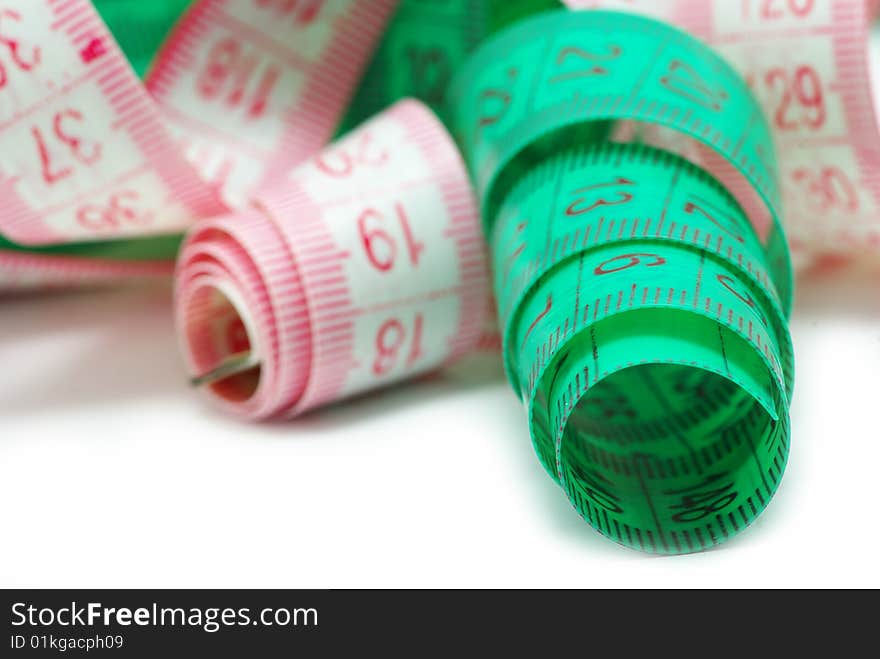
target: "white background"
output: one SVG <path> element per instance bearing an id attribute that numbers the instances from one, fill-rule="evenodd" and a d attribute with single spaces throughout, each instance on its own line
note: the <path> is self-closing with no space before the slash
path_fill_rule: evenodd
<path id="1" fill-rule="evenodd" d="M 876 426 L 880 409 L 880 274 L 875 272 L 801 283 L 792 325 L 797 359 L 791 459 L 779 493 L 754 526 L 716 550 L 682 557 L 652 557 L 612 544 L 583 522 L 539 465 L 530 445 L 523 409 L 503 378 L 497 356 L 482 356 L 443 373 L 292 422 L 253 426 L 219 415 L 187 387 L 172 328 L 169 293 L 166 286 L 0 300 L 0 585 L 30 587 L 395 587 L 880 586 L 880 437 Z"/>

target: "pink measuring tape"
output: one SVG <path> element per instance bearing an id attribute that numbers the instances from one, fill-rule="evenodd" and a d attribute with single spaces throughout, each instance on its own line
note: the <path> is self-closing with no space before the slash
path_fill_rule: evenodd
<path id="1" fill-rule="evenodd" d="M 310 4 L 314 12 L 299 22 L 290 12 L 277 12 L 278 2 L 234 2 L 230 0 L 197 1 L 179 23 L 159 54 L 145 84 L 162 108 L 172 130 L 205 180 L 217 185 L 231 206 L 241 206 L 253 192 L 285 177 L 290 167 L 318 151 L 331 137 L 370 54 L 396 4 L 396 0 L 345 0 Z M 241 84 L 227 70 L 233 66 L 247 73 L 249 84 Z M 297 3 L 285 3 L 294 9 Z"/>
<path id="2" fill-rule="evenodd" d="M 327 142 L 395 3 L 391 0 L 332 0 L 315 5 L 307 20 L 295 20 L 275 3 L 259 1 L 197 0 L 163 46 L 144 85 L 137 78 L 104 23 L 87 0 L 11 0 L 0 6 L 0 89 L 6 88 L 0 102 L 0 234 L 20 245 L 43 245 L 175 233 L 189 227 L 195 219 L 226 213 L 245 204 L 254 190 L 283 175 Z M 0 273 L 16 272 L 16 277 L 4 277 L 1 287 L 145 275 L 168 270 L 162 262 L 109 262 L 0 250 Z M 230 73 L 231 58 L 239 58 L 236 71 Z"/>
<path id="3" fill-rule="evenodd" d="M 292 416 L 310 408 L 427 371 L 468 352 L 477 345 L 488 317 L 488 275 L 478 210 L 464 165 L 446 130 L 424 105 L 404 100 L 298 167 L 272 189 L 260 194 L 254 210 L 246 215 L 221 217 L 200 223 L 183 247 L 178 270 L 177 317 L 184 350 L 191 372 L 204 374 L 195 383 L 208 383 L 214 399 L 230 411 L 250 417 Z"/>
<path id="4" fill-rule="evenodd" d="M 320 3 L 319 11 L 296 25 L 278 14 L 278 2 L 200 0 L 180 19 L 142 86 L 91 5 L 84 0 L 50 0 L 16 8 L 11 16 L 24 29 L 17 52 L 30 53 L 32 68 L 15 72 L 27 81 L 0 127 L 0 139 L 11 146 L 0 159 L 10 200 L 0 211 L 0 231 L 18 243 L 36 245 L 180 231 L 202 217 L 183 246 L 178 266 L 176 312 L 184 352 L 192 373 L 224 408 L 249 417 L 286 416 L 436 367 L 493 340 L 487 266 L 478 212 L 463 161 L 442 124 L 418 101 L 403 101 L 321 153 L 395 4 L 391 1 L 337 0 Z M 166 263 L 109 265 L 76 258 L 13 254 L 1 263 L 19 273 L 14 282 L 86 281 L 164 271 Z"/>
<path id="5" fill-rule="evenodd" d="M 787 234 L 798 266 L 807 266 L 815 257 L 848 255 L 880 249 L 880 138 L 872 90 L 870 25 L 880 2 L 860 0 L 564 0 L 572 8 L 606 8 L 645 14 L 672 23 L 709 43 L 743 75 L 760 102 L 773 129 L 780 166 Z"/>
<path id="6" fill-rule="evenodd" d="M 428 111 L 412 101 L 399 106 L 316 157 L 312 155 L 328 140 L 395 3 L 391 0 L 329 0 L 305 20 L 289 23 L 271 1 L 197 0 L 179 22 L 141 85 L 104 24 L 87 0 L 17 0 L 0 9 L 0 36 L 13 65 L 5 65 L 3 83 L 16 91 L 0 105 L 0 182 L 6 200 L 0 211 L 0 233 L 21 244 L 36 245 L 177 232 L 208 216 L 186 243 L 179 269 L 178 314 L 185 350 L 197 382 L 207 382 L 221 404 L 253 418 L 291 414 L 439 365 L 492 336 L 481 330 L 490 314 L 479 230 L 465 176 L 446 132 Z M 811 254 L 880 244 L 880 229 L 875 216 L 880 197 L 880 145 L 868 89 L 867 42 L 868 3 L 853 0 L 629 1 L 588 2 L 569 0 L 570 6 L 619 8 L 647 13 L 679 25 L 719 48 L 750 81 L 775 127 L 782 165 L 789 230 L 804 262 Z M 99 262 L 69 257 L 0 252 L 0 277 L 16 285 L 124 277 L 168 271 L 164 262 Z M 724 180 L 724 164 L 705 149 L 691 157 Z M 748 210 L 750 188 L 731 190 Z M 663 144 L 663 134 L 641 136 L 645 141 Z M 432 189 L 436 204 L 418 201 Z"/>
<path id="7" fill-rule="evenodd" d="M 14 39 L 17 67 L 7 67 L 9 92 L 0 111 L 0 166 L 4 172 L 0 192 L 4 201 L 0 211 L 0 233 L 19 244 L 33 245 L 170 232 L 187 227 L 194 218 L 223 211 L 212 189 L 196 175 L 163 122 L 162 113 L 138 80 L 93 7 L 83 0 L 47 0 L 43 2 L 19 2 L 0 11 L 0 26 L 5 39 Z"/>
<path id="8" fill-rule="evenodd" d="M 173 268 L 172 264 L 162 261 L 139 263 L 85 259 L 76 257 L 40 255 L 0 251 L 0 292 L 21 290 L 48 289 L 59 287 L 84 286 L 115 281 L 129 281 L 140 278 L 151 278 L 170 274 Z"/>

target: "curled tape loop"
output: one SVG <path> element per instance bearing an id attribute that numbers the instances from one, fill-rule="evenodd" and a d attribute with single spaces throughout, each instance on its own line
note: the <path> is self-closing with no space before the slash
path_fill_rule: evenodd
<path id="1" fill-rule="evenodd" d="M 789 442 L 788 408 L 793 384 L 793 355 L 786 322 L 791 296 L 791 271 L 779 220 L 779 193 L 772 140 L 763 115 L 744 83 L 725 63 L 689 36 L 649 19 L 620 13 L 555 11 L 517 22 L 484 45 L 452 84 L 448 107 L 454 130 L 477 185 L 490 246 L 507 373 L 526 404 L 534 447 L 544 467 L 560 484 L 577 510 L 600 532 L 625 545 L 659 553 L 687 553 L 719 543 L 750 523 L 774 494 L 787 458 Z M 660 125 L 675 132 L 665 142 L 700 144 L 690 152 L 714 152 L 710 166 L 697 167 L 680 155 L 645 145 L 618 143 L 635 125 L 636 133 Z"/>
<path id="2" fill-rule="evenodd" d="M 269 187 L 328 141 L 348 104 L 348 100 L 396 2 L 392 0 L 319 0 L 299 3 L 225 0 L 168 1 L 124 4 L 101 0 L 94 6 L 87 0 L 8 0 L 0 11 L 0 188 L 4 202 L 0 210 L 0 259 L 19 274 L 0 285 L 20 287 L 34 277 L 49 284 L 81 263 L 85 279 L 166 271 L 180 241 L 141 241 L 129 244 L 122 261 L 109 258 L 105 244 L 139 236 L 179 234 L 196 220 L 244 209 L 256 190 Z M 75 249 L 46 252 L 42 247 L 76 243 Z M 131 65 L 146 78 L 140 83 Z"/>
<path id="3" fill-rule="evenodd" d="M 700 0 L 564 0 L 572 8 L 608 8 L 644 14 L 678 26 L 709 44 L 748 81 L 768 119 L 780 154 L 780 180 L 786 215 L 786 227 L 795 256 L 802 267 L 819 257 L 849 257 L 866 252 L 875 254 L 880 241 L 880 135 L 875 101 L 877 74 L 877 43 L 872 44 L 871 26 L 877 15 L 878 3 L 864 0 L 812 0 L 808 2 Z"/>
<path id="4" fill-rule="evenodd" d="M 109 259 L 100 248 L 72 254 L 34 251 L 35 243 L 114 241 L 120 236 L 180 230 L 201 213 L 217 213 L 217 193 L 239 204 L 254 185 L 298 160 L 289 153 L 317 148 L 331 133 L 362 65 L 395 3 L 322 0 L 295 2 L 216 0 L 159 0 L 147 3 L 93 0 L 108 33 L 86 0 L 8 0 L 0 17 L 0 115 L 4 116 L 0 176 L 6 202 L 0 215 L 2 288 L 80 280 L 75 269 L 81 263 L 88 278 L 131 277 L 166 271 L 175 249 L 130 251 L 120 260 Z M 780 180 L 792 250 L 800 267 L 818 255 L 839 258 L 876 250 L 880 237 L 876 219 L 880 201 L 880 139 L 873 99 L 869 28 L 878 4 L 861 0 L 817 0 L 805 3 L 705 0 L 564 0 L 571 8 L 619 8 L 669 21 L 711 44 L 751 84 L 767 116 L 781 153 Z M 344 133 L 397 98 L 415 96 L 438 108 L 451 75 L 488 29 L 539 9 L 559 6 L 559 0 L 403 0 L 342 123 Z M 98 107 L 112 95 L 129 100 L 126 107 L 139 107 L 139 135 L 116 109 Z M 711 150 L 694 149 L 688 156 L 711 171 L 725 162 Z M 156 101 L 139 90 L 119 47 L 139 76 L 144 76 L 159 103 L 159 116 L 147 107 Z M 315 43 L 322 43 L 320 61 L 336 61 L 334 72 L 306 65 Z M 725 182 L 755 221 L 756 213 L 740 195 L 755 195 L 754 189 Z M 114 138 L 98 159 L 95 137 L 112 125 Z M 95 194 L 123 171 L 133 185 Z M 653 130 L 639 138 L 667 149 L 678 147 Z M 302 107 L 314 108 L 322 90 L 326 112 L 305 116 Z M 180 144 L 200 173 L 197 178 L 180 156 Z M 83 84 L 100 83 L 93 94 L 82 93 Z M 349 33 L 354 24 L 358 39 L 332 38 Z M 76 196 L 56 193 L 64 187 L 76 187 Z M 184 15 L 167 44 L 165 34 Z M 33 124 L 14 121 L 16 116 L 34 117 Z M 235 121 L 249 117 L 263 121 L 244 125 Z M 275 158 L 268 150 L 287 142 Z M 257 159 L 273 165 L 261 170 Z M 43 175 L 54 181 L 47 190 Z M 278 130 L 281 123 L 298 130 Z"/>
<path id="5" fill-rule="evenodd" d="M 427 108 L 417 101 L 402 101 L 293 170 L 287 180 L 259 194 L 254 211 L 243 217 L 226 217 L 201 223 L 184 244 L 178 272 L 177 316 L 191 370 L 198 375 L 219 368 L 221 376 L 211 384 L 212 397 L 231 411 L 251 417 L 288 416 L 429 370 L 471 351 L 482 335 L 489 289 L 486 260 L 476 205 L 461 157 L 444 128 Z M 259 366 L 244 361 L 244 370 L 229 377 L 223 363 L 244 353 L 259 355 Z"/>
<path id="6" fill-rule="evenodd" d="M 793 291 L 790 258 L 780 226 L 783 198 L 794 203 L 794 219 L 808 215 L 796 205 L 818 195 L 833 215 L 842 199 L 866 218 L 876 159 L 871 146 L 850 145 L 862 176 L 854 194 L 835 171 L 855 171 L 844 156 L 817 171 L 786 154 L 780 183 L 771 131 L 746 84 L 725 61 L 693 38 L 652 20 L 613 12 L 554 12 L 516 22 L 464 62 L 484 33 L 551 2 L 405 2 L 342 123 L 345 137 L 317 153 L 334 131 L 394 5 L 393 0 L 318 0 L 303 2 L 200 0 L 195 2 L 137 3 L 146 27 L 137 35 L 122 34 L 124 20 L 109 2 L 78 0 L 8 0 L 0 11 L 0 228 L 0 273 L 26 285 L 33 276 L 87 280 L 158 272 L 178 244 L 168 237 L 203 217 L 182 246 L 177 272 L 176 317 L 189 369 L 219 406 L 250 419 L 291 416 L 434 368 L 471 350 L 483 338 L 490 282 L 480 233 L 489 238 L 507 374 L 526 404 L 535 452 L 581 514 L 602 533 L 628 546 L 661 553 L 685 553 L 717 544 L 749 524 L 766 505 L 779 483 L 788 453 L 794 357 L 786 324 Z M 798 117 L 765 106 L 779 134 L 827 140 L 812 68 L 784 59 L 795 68 L 762 72 L 765 85 L 801 81 Z M 808 3 L 826 18 L 789 17 L 797 35 L 832 26 L 835 63 L 852 60 L 844 38 L 865 19 L 862 2 Z M 728 3 L 655 2 L 663 17 L 727 48 Z M 475 199 L 463 162 L 444 128 L 422 103 L 407 100 L 361 125 L 394 96 L 419 95 L 452 125 L 478 193 Z M 852 127 L 866 122 L 863 99 L 846 81 L 836 87 Z"/>

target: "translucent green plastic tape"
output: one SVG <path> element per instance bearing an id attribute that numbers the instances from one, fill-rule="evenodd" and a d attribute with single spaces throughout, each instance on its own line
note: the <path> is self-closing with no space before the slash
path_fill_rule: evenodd
<path id="1" fill-rule="evenodd" d="M 357 90 L 348 112 L 339 129 L 339 134 L 344 133 L 402 98 L 409 97 L 417 98 L 438 111 L 442 110 L 446 92 L 454 72 L 460 69 L 467 57 L 479 44 L 489 31 L 490 4 L 484 0 L 402 0 Z"/>
<path id="2" fill-rule="evenodd" d="M 779 196 L 773 146 L 764 118 L 744 83 L 721 59 L 686 34 L 651 20 L 620 13 L 554 11 L 523 20 L 497 34 L 473 56 L 451 86 L 447 110 L 479 191 L 491 250 L 507 373 L 526 405 L 534 447 L 544 467 L 558 481 L 579 513 L 603 534 L 628 546 L 662 554 L 695 551 L 722 542 L 752 522 L 767 504 L 779 484 L 790 446 L 788 412 L 793 380 L 792 347 L 787 327 L 792 285 L 788 254 L 779 224 Z M 724 174 L 744 177 L 764 203 L 773 225 L 759 232 L 726 185 L 679 156 L 645 145 L 610 142 L 620 121 L 668 127 L 711 148 L 729 164 Z"/>
<path id="3" fill-rule="evenodd" d="M 173 259 L 177 253 L 182 237 L 177 235 L 146 237 L 131 239 L 71 243 L 39 247 L 29 246 L 25 248 L 0 236 L 0 250 L 21 251 L 29 254 L 48 255 L 60 255 L 124 261 L 147 261 Z"/>
<path id="4" fill-rule="evenodd" d="M 151 0 L 147 2 L 135 2 L 115 0 L 92 0 L 95 7 L 117 40 L 125 55 L 139 77 L 143 78 L 163 42 L 177 20 L 189 6 L 192 0 Z"/>

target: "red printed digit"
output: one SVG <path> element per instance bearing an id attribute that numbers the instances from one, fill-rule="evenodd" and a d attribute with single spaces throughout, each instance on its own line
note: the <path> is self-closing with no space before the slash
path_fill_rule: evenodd
<path id="1" fill-rule="evenodd" d="M 371 368 L 375 376 L 380 376 L 386 375 L 396 366 L 400 352 L 406 340 L 406 330 L 403 323 L 397 318 L 387 319 L 380 327 L 375 338 L 376 356 Z M 412 367 L 423 354 L 422 349 L 422 337 L 424 320 L 422 313 L 417 313 L 414 319 L 411 346 L 405 363 L 407 367 Z"/>
<path id="2" fill-rule="evenodd" d="M 144 211 L 135 207 L 134 203 L 140 201 L 140 195 L 134 190 L 124 190 L 112 195 L 105 206 L 94 204 L 87 204 L 78 209 L 76 216 L 78 223 L 85 228 L 91 230 L 111 230 L 118 229 L 127 224 L 131 225 L 142 226 L 150 224 L 155 218 L 155 213 L 151 211 Z"/>
<path id="3" fill-rule="evenodd" d="M 67 147 L 69 154 L 77 161 L 88 166 L 95 164 L 100 159 L 102 150 L 100 143 L 86 140 L 76 134 L 76 125 L 82 123 L 84 119 L 82 113 L 74 109 L 66 109 L 54 114 L 52 122 L 52 134 L 56 142 Z M 73 172 L 72 165 L 60 166 L 53 164 L 53 158 L 49 142 L 40 126 L 32 125 L 31 131 L 40 161 L 43 180 L 50 185 L 70 176 Z"/>
<path id="4" fill-rule="evenodd" d="M 72 122 L 81 123 L 84 119 L 82 113 L 73 109 L 67 109 L 55 114 L 53 121 L 53 127 L 55 135 L 59 141 L 68 146 L 74 157 L 80 162 L 86 165 L 92 165 L 100 159 L 101 153 L 101 145 L 96 142 L 87 142 L 80 137 L 69 132 Z"/>
<path id="5" fill-rule="evenodd" d="M 607 75 L 609 71 L 606 67 L 598 63 L 616 59 L 622 54 L 622 49 L 616 45 L 610 45 L 607 49 L 608 53 L 600 54 L 590 52 L 576 46 L 568 46 L 561 48 L 556 57 L 556 67 L 563 67 L 568 60 L 573 59 L 580 62 L 584 67 L 578 69 L 557 74 L 549 79 L 550 84 L 554 84 L 601 75 Z"/>
<path id="6" fill-rule="evenodd" d="M 360 139 L 354 153 L 339 149 L 334 150 L 331 155 L 321 154 L 316 157 L 315 164 L 321 171 L 331 177 L 342 178 L 350 176 L 357 166 L 379 167 L 385 164 L 390 157 L 386 150 L 371 152 L 371 147 L 373 140 L 371 133 L 364 133 Z"/>
<path id="7" fill-rule="evenodd" d="M 858 211 L 860 206 L 858 191 L 845 172 L 835 166 L 828 166 L 822 168 L 817 172 L 802 168 L 797 169 L 792 172 L 792 177 L 794 181 L 806 187 L 812 195 L 812 206 L 821 212 L 826 212 L 833 208 L 838 208 L 852 212 Z"/>
<path id="8" fill-rule="evenodd" d="M 512 97 L 510 93 L 504 90 L 492 89 L 482 91 L 480 98 L 481 107 L 490 104 L 494 101 L 500 101 L 501 107 L 497 109 L 494 113 L 482 113 L 479 119 L 478 127 L 481 129 L 496 123 L 503 117 L 512 101 Z"/>
<path id="9" fill-rule="evenodd" d="M 724 90 L 713 88 L 705 81 L 699 75 L 691 65 L 680 60 L 673 60 L 670 64 L 667 74 L 660 79 L 660 83 L 671 92 L 698 104 L 710 110 L 718 112 L 722 110 L 723 104 L 728 98 L 728 94 Z"/>
<path id="10" fill-rule="evenodd" d="M 219 41 L 213 45 L 208 54 L 207 62 L 196 84 L 199 92 L 205 99 L 211 100 L 217 96 L 232 72 L 234 64 L 238 57 L 240 49 L 239 43 L 234 38 L 227 38 Z"/>
<path id="11" fill-rule="evenodd" d="M 371 264 L 381 272 L 387 272 L 393 267 L 396 254 L 396 244 L 389 234 L 381 228 L 368 228 L 368 222 L 372 219 L 381 221 L 382 215 L 374 209 L 367 209 L 358 217 L 358 226 L 362 243 Z"/>
<path id="12" fill-rule="evenodd" d="M 207 100 L 214 100 L 225 94 L 224 103 L 235 110 L 244 104 L 246 117 L 257 119 L 264 115 L 271 95 L 280 77 L 280 70 L 272 63 L 266 64 L 260 76 L 261 62 L 257 55 L 244 53 L 238 40 L 232 37 L 226 37 L 216 42 L 208 52 L 206 63 L 196 81 L 196 88 L 200 95 Z M 256 85 L 252 93 L 250 91 L 255 79 Z"/>
<path id="13" fill-rule="evenodd" d="M 794 83 L 795 96 L 803 108 L 808 111 L 815 111 L 811 114 L 807 111 L 804 121 L 810 128 L 817 129 L 823 126 L 826 120 L 826 112 L 822 87 L 818 73 L 812 67 L 804 65 L 797 68 L 795 72 Z"/>
<path id="14" fill-rule="evenodd" d="M 811 12 L 815 4 L 815 0 L 787 0 L 788 9 L 797 17 L 805 17 Z"/>
<path id="15" fill-rule="evenodd" d="M 502 283 L 506 285 L 510 275 L 511 268 L 516 260 L 525 250 L 527 246 L 526 242 L 520 242 L 505 259 L 503 280 Z M 520 240 L 520 236 L 528 225 L 528 219 L 517 223 L 516 234 L 514 241 Z"/>
<path id="16" fill-rule="evenodd" d="M 354 164 L 351 156 L 341 149 L 328 153 L 322 153 L 315 157 L 315 164 L 319 170 L 329 176 L 339 178 L 344 178 L 350 176 L 354 169 Z"/>
<path id="17" fill-rule="evenodd" d="M 20 23 L 22 19 L 20 12 L 10 9 L 1 9 L 0 14 L 0 46 L 5 47 L 14 65 L 21 71 L 28 72 L 38 66 L 41 60 L 41 51 L 39 46 L 34 46 L 26 57 L 23 51 L 20 40 L 4 35 L 2 30 L 4 22 L 13 22 Z M 6 68 L 0 61 L 0 89 L 6 86 L 8 79 Z"/>
<path id="18" fill-rule="evenodd" d="M 378 376 L 386 375 L 395 365 L 398 353 L 405 339 L 405 331 L 402 323 L 396 319 L 388 319 L 379 329 L 375 342 L 377 354 L 372 366 L 373 373 Z"/>
<path id="19" fill-rule="evenodd" d="M 781 82 L 782 96 L 774 115 L 774 122 L 777 128 L 783 131 L 795 130 L 803 124 L 814 130 L 821 128 L 825 123 L 827 115 L 821 81 L 816 70 L 807 65 L 797 66 L 792 79 L 785 69 L 776 67 L 767 71 L 765 75 L 765 83 L 770 90 L 775 90 Z M 803 110 L 800 117 L 791 117 L 792 106 L 796 102 Z"/>
<path id="20" fill-rule="evenodd" d="M 652 259 L 652 262 L 644 262 L 645 267 L 656 267 L 666 264 L 666 259 L 657 254 L 647 253 L 629 253 L 617 256 L 607 260 L 598 265 L 594 270 L 594 275 L 603 275 L 617 272 L 634 267 L 642 263 L 642 259 Z M 621 265 L 608 267 L 621 260 L 626 261 Z"/>
<path id="21" fill-rule="evenodd" d="M 258 84 L 252 101 L 247 110 L 248 116 L 255 119 L 264 115 L 268 105 L 268 101 L 273 90 L 280 77 L 281 72 L 277 67 L 271 66 L 265 71 Z"/>
<path id="22" fill-rule="evenodd" d="M 538 324 L 552 309 L 553 302 L 552 297 L 552 293 L 550 293 L 547 298 L 545 307 L 535 318 L 528 328 L 523 338 L 521 349 L 524 349 L 528 338 Z"/>
<path id="23" fill-rule="evenodd" d="M 418 313 L 415 317 L 413 331 L 413 338 L 411 342 L 411 346 L 406 363 L 407 367 L 411 367 L 423 356 L 422 345 L 423 325 L 424 323 L 422 314 Z"/>
<path id="24" fill-rule="evenodd" d="M 836 167 L 824 167 L 821 172 L 822 188 L 825 192 L 829 205 L 835 204 L 843 206 L 846 209 L 853 212 L 858 211 L 859 207 L 859 199 L 857 191 L 855 187 L 845 173 L 840 169 Z"/>
<path id="25" fill-rule="evenodd" d="M 327 175 L 336 178 L 345 178 L 351 175 L 355 167 L 352 156 L 340 149 L 329 153 L 322 153 L 316 156 L 315 161 L 317 168 Z"/>
<path id="26" fill-rule="evenodd" d="M 293 15 L 295 23 L 302 25 L 308 25 L 315 21 L 324 5 L 326 0 L 254 0 L 256 6 L 262 9 L 268 9 L 273 10 L 281 16 L 286 16 Z"/>
<path id="27" fill-rule="evenodd" d="M 369 207 L 358 217 L 358 227 L 362 243 L 370 263 L 381 272 L 387 272 L 393 268 L 397 251 L 397 243 L 388 232 L 381 228 L 370 228 L 369 221 L 381 222 L 385 217 L 378 211 Z M 408 255 L 413 266 L 418 265 L 420 255 L 425 247 L 424 243 L 418 241 L 414 235 L 406 212 L 401 204 L 397 203 L 394 207 L 395 212 L 404 240 Z"/>
<path id="28" fill-rule="evenodd" d="M 325 0 L 307 0 L 302 5 L 303 8 L 297 16 L 297 23 L 303 25 L 307 25 L 315 21 L 324 5 Z"/>
<path id="29" fill-rule="evenodd" d="M 38 126 L 32 126 L 31 131 L 36 143 L 37 149 L 41 164 L 41 171 L 43 179 L 48 185 L 52 185 L 57 182 L 71 175 L 73 170 L 70 166 L 54 169 L 48 146 L 41 130 Z"/>
<path id="30" fill-rule="evenodd" d="M 227 97 L 227 103 L 231 106 L 235 107 L 241 104 L 245 97 L 247 86 L 258 65 L 257 59 L 251 54 L 237 58 L 236 65 L 232 71 L 231 83 L 231 87 Z"/>
<path id="31" fill-rule="evenodd" d="M 758 15 L 760 19 L 769 21 L 781 19 L 790 15 L 799 18 L 807 17 L 811 12 L 815 4 L 815 0 L 756 0 L 759 2 Z M 743 0 L 742 4 L 744 17 L 749 18 L 755 0 Z"/>
<path id="32" fill-rule="evenodd" d="M 509 90 L 501 88 L 491 88 L 482 90 L 478 99 L 478 112 L 477 137 L 481 136 L 482 130 L 499 122 L 506 114 L 513 100 L 512 94 Z M 518 73 L 517 69 L 511 68 L 506 73 L 509 86 L 517 80 Z"/>
<path id="33" fill-rule="evenodd" d="M 736 282 L 732 277 L 722 274 L 717 274 L 716 278 L 726 290 L 753 309 L 759 317 L 764 325 L 768 325 L 767 320 L 761 310 L 748 292 L 739 291 L 735 288 Z"/>
<path id="34" fill-rule="evenodd" d="M 782 97 L 779 105 L 774 115 L 774 122 L 777 128 L 781 130 L 793 130 L 797 128 L 797 123 L 791 122 L 787 117 L 792 98 L 787 72 L 781 68 L 774 68 L 767 71 L 765 75 L 765 84 L 773 90 L 776 86 L 776 80 L 781 81 L 782 85 Z"/>
<path id="35" fill-rule="evenodd" d="M 417 267 L 420 253 L 424 250 L 424 243 L 418 242 L 415 238 L 407 215 L 402 205 L 398 202 L 395 206 L 395 212 L 403 232 L 410 260 L 413 265 Z"/>
<path id="36" fill-rule="evenodd" d="M 615 186 L 632 186 L 637 185 L 632 181 L 623 177 L 617 177 L 613 181 L 589 185 L 575 190 L 571 193 L 577 195 L 586 193 L 590 193 L 590 197 L 583 196 L 579 197 L 570 203 L 565 211 L 567 216 L 576 216 L 584 214 L 603 206 L 619 205 L 627 203 L 633 199 L 633 194 L 626 191 L 616 191 L 617 198 L 611 200 L 601 197 L 586 206 L 588 200 L 594 197 L 593 191 Z"/>
<path id="37" fill-rule="evenodd" d="M 692 200 L 687 201 L 684 208 L 684 212 L 690 214 L 700 214 L 726 233 L 730 235 L 739 242 L 743 243 L 744 239 L 739 230 L 739 228 L 735 221 L 723 214 L 722 212 L 705 201 L 692 196 Z"/>

